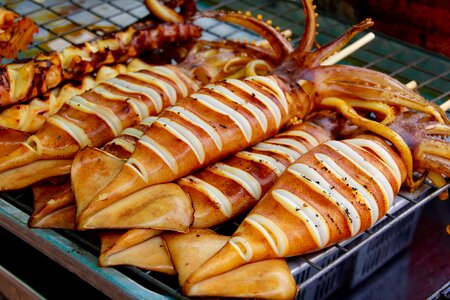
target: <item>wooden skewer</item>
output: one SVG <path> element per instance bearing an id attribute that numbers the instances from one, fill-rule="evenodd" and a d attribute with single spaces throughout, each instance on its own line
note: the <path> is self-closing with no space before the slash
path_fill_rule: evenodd
<path id="1" fill-rule="evenodd" d="M 417 86 L 418 85 L 416 81 L 412 80 L 414 81 L 411 81 L 405 84 L 406 87 L 410 89 L 415 89 Z"/>
<path id="2" fill-rule="evenodd" d="M 450 109 L 450 99 L 448 99 L 448 100 L 440 105 L 440 108 L 444 111 L 446 111 Z M 415 89 L 417 86 L 418 85 L 416 81 L 413 80 L 405 84 L 406 87 L 410 89 Z"/>
<path id="3" fill-rule="evenodd" d="M 361 38 L 330 57 L 324 61 L 321 65 L 324 66 L 332 65 L 336 63 L 354 52 L 371 41 L 375 38 L 375 34 L 371 32 L 365 35 Z"/>
<path id="4" fill-rule="evenodd" d="M 446 111 L 450 109 L 450 99 L 447 99 L 447 101 L 441 104 L 440 107 L 443 111 Z"/>

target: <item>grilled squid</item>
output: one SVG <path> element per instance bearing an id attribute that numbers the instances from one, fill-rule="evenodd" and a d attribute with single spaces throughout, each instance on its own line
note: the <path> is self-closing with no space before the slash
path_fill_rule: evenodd
<path id="1" fill-rule="evenodd" d="M 301 154 L 322 142 L 331 139 L 338 127 L 335 114 L 323 113 L 313 117 L 310 121 L 297 125 L 282 133 L 235 155 L 194 174 L 184 177 L 172 184 L 163 184 L 165 194 L 155 189 L 158 185 L 142 189 L 121 200 L 114 206 L 104 210 L 89 226 L 78 226 L 78 229 L 99 228 L 153 228 L 185 232 L 191 227 L 198 228 L 207 228 L 224 222 L 247 211 L 254 206 L 285 168 Z M 77 218 L 82 214 L 92 199 L 92 195 L 105 187 L 122 168 L 124 161 L 120 159 L 130 157 L 136 143 L 136 137 L 143 135 L 141 127 L 128 135 L 117 138 L 105 146 L 103 151 L 96 149 L 85 149 L 78 154 L 74 161 L 71 174 L 77 205 Z M 108 175 L 97 178 L 95 173 L 90 172 L 94 168 L 108 169 Z M 137 205 L 140 209 L 136 210 Z"/>
<path id="2" fill-rule="evenodd" d="M 164 233 L 154 230 L 137 230 L 129 231 L 125 234 L 114 232 L 101 233 L 102 245 L 100 260 L 100 266 L 110 266 L 115 265 L 117 261 L 126 261 L 132 265 L 136 265 L 142 268 L 154 271 L 162 272 L 173 275 L 177 274 L 179 283 L 183 285 L 186 278 L 202 264 L 219 250 L 229 240 L 229 236 L 220 235 L 211 230 L 195 229 L 184 234 L 174 233 Z M 297 290 L 296 283 L 290 272 L 288 265 L 284 259 L 273 259 L 247 265 L 215 278 L 211 282 L 207 282 L 196 285 L 192 290 L 190 296 L 244 297 L 249 298 L 280 299 L 292 299 L 295 295 Z M 145 234 L 148 238 L 143 242 L 138 242 L 135 238 Z"/>
<path id="3" fill-rule="evenodd" d="M 102 150 L 90 148 L 83 150 L 77 157 L 72 167 L 72 175 L 74 186 L 74 190 L 77 194 L 77 205 L 80 212 L 88 199 L 83 196 L 92 197 L 100 186 L 109 182 L 109 177 L 122 162 L 118 159 L 114 160 L 113 157 L 122 158 L 128 158 L 134 148 L 136 140 L 146 131 L 152 122 L 152 117 L 145 119 L 135 127 L 125 129 L 120 136 L 107 144 Z M 208 80 L 214 80 L 218 78 L 229 76 L 233 77 L 240 76 L 242 70 L 248 74 L 256 74 L 260 72 L 265 72 L 267 67 L 271 68 L 266 62 L 259 59 L 255 59 L 247 52 L 238 52 L 225 49 L 209 49 L 202 51 L 196 50 L 187 57 L 191 58 L 177 67 L 188 69 L 188 66 L 197 79 L 199 69 L 211 75 Z M 42 227 L 55 226 L 56 223 L 46 216 L 51 213 L 54 218 L 58 218 L 57 210 L 69 207 L 75 209 L 72 193 L 67 194 L 62 190 L 57 199 L 63 206 L 55 205 L 55 199 L 49 198 L 52 207 L 46 209 L 45 205 L 39 205 L 40 209 L 36 209 L 30 219 L 29 225 L 33 227 Z M 153 225 L 160 226 L 167 229 L 167 224 L 171 224 L 170 230 L 186 231 L 192 220 L 192 213 L 185 213 L 179 199 L 185 199 L 186 195 L 178 188 L 175 193 L 170 194 L 172 199 L 178 199 L 174 203 L 175 210 L 188 216 L 183 218 L 171 211 L 172 218 L 166 219 L 165 225 L 157 222 L 147 223 L 147 226 Z M 272 32 L 268 34 L 262 33 L 264 38 L 276 44 L 286 45 L 285 51 L 290 51 L 287 42 L 279 32 Z M 34 189 L 48 188 L 55 189 L 52 184 L 35 184 Z M 139 63 L 131 63 L 128 69 L 137 69 L 141 67 Z M 267 23 L 258 21 L 262 29 L 270 27 Z M 99 173 L 91 171 L 100 167 L 108 171 Z M 250 19 L 246 16 L 242 16 L 245 23 Z M 44 202 L 35 198 L 35 204 Z M 153 214 L 149 213 L 146 217 L 148 221 Z M 192 212 L 192 206 L 189 200 L 188 205 Z M 33 183 L 40 178 L 33 178 Z M 147 211 L 154 211 L 150 206 Z M 29 184 L 30 180 L 22 185 Z M 193 61 L 198 61 L 194 66 Z M 171 205 L 166 205 L 169 210 Z M 230 65 L 230 57 L 233 61 Z M 66 226 L 65 222 L 60 226 Z M 150 191 L 156 192 L 155 188 Z M 101 165 L 100 161 L 106 163 Z M 200 63 L 204 59 L 203 65 Z M 158 210 L 158 214 L 163 213 Z M 203 43 L 200 48 L 204 47 Z"/>
<path id="4" fill-rule="evenodd" d="M 144 21 L 132 25 L 125 30 L 114 33 L 94 42 L 88 42 L 75 46 L 70 46 L 59 52 L 53 52 L 49 54 L 40 54 L 26 62 L 11 63 L 0 67 L 0 107 L 24 101 L 40 95 L 64 81 L 80 79 L 83 75 L 96 71 L 103 65 L 124 62 L 147 51 L 160 48 L 170 42 L 183 42 L 199 37 L 202 29 L 192 23 L 162 23 L 158 24 L 153 21 Z"/>
<path id="5" fill-rule="evenodd" d="M 385 104 L 396 107 L 408 107 L 428 113 L 441 123 L 449 121 L 442 111 L 394 79 L 378 72 L 359 68 L 343 66 L 333 66 L 321 67 L 320 63 L 344 45 L 357 33 L 373 25 L 372 20 L 367 20 L 353 27 L 337 40 L 313 52 L 310 51 L 314 41 L 315 21 L 311 21 L 314 15 L 311 1 L 306 1 L 305 6 L 308 20 L 307 27 L 298 48 L 278 67 L 267 76 L 253 76 L 242 80 L 230 79 L 208 85 L 179 102 L 169 110 L 162 113 L 138 142 L 135 150 L 113 181 L 95 196 L 78 220 L 80 228 L 91 227 L 97 217 L 105 216 L 102 211 L 115 204 L 122 199 L 144 188 L 158 184 L 172 181 L 273 136 L 294 117 L 302 119 L 312 111 L 324 107 L 340 107 L 331 102 L 324 101 L 330 93 L 334 93 L 354 99 Z M 351 120 L 359 120 L 362 128 L 375 129 L 379 128 L 371 123 L 364 122 L 365 118 L 358 115 Z M 212 13 L 208 12 L 207 16 L 223 14 L 220 12 Z"/>
<path id="6" fill-rule="evenodd" d="M 0 159 L 0 168 L 3 172 L 0 181 L 0 189 L 15 189 L 25 187 L 41 179 L 69 173 L 71 160 L 79 150 L 87 146 L 100 146 L 111 140 L 126 128 L 134 125 L 150 115 L 156 115 L 179 99 L 184 97 L 197 88 L 197 83 L 176 67 L 169 66 L 151 66 L 138 61 L 133 62 L 139 66 L 139 71 L 125 73 L 101 83 L 94 88 L 65 102 L 59 112 L 47 119 L 42 129 L 27 139 L 19 148 Z"/>
<path id="7" fill-rule="evenodd" d="M 58 113 L 50 117 L 46 122 L 44 127 L 24 143 L 20 149 L 0 159 L 0 171 L 2 175 L 0 181 L 0 189 L 4 190 L 21 188 L 35 182 L 36 176 L 31 181 L 24 178 L 30 176 L 30 172 L 36 173 L 36 170 L 40 170 L 38 177 L 42 179 L 61 174 L 65 174 L 69 171 L 70 161 L 79 150 L 87 146 L 98 147 L 113 139 L 124 129 L 134 125 L 148 116 L 158 115 L 167 107 L 196 90 L 202 82 L 195 77 L 197 66 L 204 60 L 214 61 L 214 65 L 207 67 L 209 70 L 220 69 L 232 58 L 250 55 L 237 51 L 214 49 L 207 49 L 191 54 L 189 59 L 177 66 L 168 65 L 164 66 L 151 66 L 135 60 L 133 68 L 137 72 L 128 72 L 103 82 L 93 89 L 71 99 L 66 102 Z M 263 36 L 271 40 L 278 39 L 284 45 L 286 40 L 278 31 Z M 208 78 L 215 81 L 229 72 L 216 72 L 216 76 Z M 260 20 L 260 27 L 265 28 L 271 26 Z M 248 17 L 242 15 L 242 25 L 247 21 Z M 56 163 L 59 168 L 52 168 Z M 191 70 L 194 78 L 189 75 Z M 198 63 L 192 66 L 192 61 Z M 210 56 L 216 56 L 216 60 Z"/>
<path id="8" fill-rule="evenodd" d="M 98 149 L 89 147 L 80 151 L 76 156 L 72 164 L 71 171 L 73 190 L 77 197 L 76 206 L 73 193 L 66 193 L 63 185 L 61 191 L 57 197 L 48 198 L 52 203 L 51 207 L 47 208 L 43 205 L 36 204 L 45 202 L 35 195 L 35 209 L 29 221 L 29 227 L 53 227 L 57 224 L 47 217 L 50 214 L 59 219 L 58 210 L 70 207 L 73 210 L 77 209 L 78 213 L 82 212 L 94 195 L 103 188 L 120 170 L 125 159 L 129 158 L 134 150 L 137 141 L 157 118 L 155 117 L 148 117 L 135 126 L 126 129 L 116 138 L 105 145 L 102 149 Z M 192 223 L 193 216 L 192 203 L 190 199 L 180 188 L 174 184 L 165 186 L 164 191 L 172 189 L 172 194 L 162 194 L 154 189 L 150 189 L 143 199 L 149 200 L 145 209 L 140 209 L 140 214 L 145 215 L 144 220 L 137 220 L 136 214 L 129 214 L 126 219 L 122 212 L 120 225 L 116 223 L 118 227 L 143 227 L 147 226 L 178 231 L 186 231 Z M 310 125 L 308 134 L 313 139 L 315 135 L 319 141 L 326 130 L 319 129 L 319 133 L 314 133 L 316 126 Z M 39 183 L 34 185 L 32 189 L 51 189 L 54 195 L 55 185 L 50 183 Z M 74 219 L 70 219 L 70 228 L 73 228 Z M 307 148 L 310 144 L 300 138 Z M 68 224 L 65 222 L 57 227 L 63 227 Z M 102 173 L 91 171 L 95 170 L 102 170 Z M 60 201 L 63 205 L 54 205 Z M 155 205 L 161 208 L 155 210 Z M 157 193 L 158 197 L 152 197 Z M 164 205 L 160 206 L 162 200 Z M 133 223 L 127 222 L 131 219 Z M 163 211 L 161 207 L 166 207 Z"/>
<path id="9" fill-rule="evenodd" d="M 97 72 L 95 78 L 90 75 L 84 75 L 77 83 L 69 82 L 59 87 L 52 89 L 40 97 L 36 97 L 26 104 L 19 104 L 6 108 L 0 112 L 0 126 L 7 128 L 18 130 L 29 133 L 34 133 L 40 130 L 48 117 L 57 113 L 66 101 L 75 96 L 80 95 L 86 91 L 91 89 L 99 83 L 123 73 L 128 69 L 124 64 L 119 64 L 114 66 L 102 66 Z"/>
<path id="10" fill-rule="evenodd" d="M 318 250 L 352 237 L 374 225 L 391 207 L 394 199 L 406 178 L 407 171 L 405 162 L 390 143 L 374 135 L 361 135 L 350 139 L 339 141 L 334 140 L 323 143 L 300 157 L 287 169 L 243 221 L 230 240 L 215 256 L 203 265 L 188 279 L 184 291 L 189 294 L 190 284 L 196 283 L 251 262 L 275 258 L 299 255 Z M 408 122 L 405 118 L 409 113 L 405 114 L 393 122 L 391 126 L 404 138 L 410 137 L 408 143 L 415 159 L 422 162 L 416 167 L 427 169 L 434 172 L 442 172 L 448 176 L 448 168 L 450 160 L 448 149 L 448 141 L 438 141 L 431 136 L 425 136 L 426 130 L 412 137 L 410 133 L 405 133 L 409 125 L 416 124 L 413 119 Z M 440 127 L 440 132 L 448 136 L 450 127 L 434 121 L 430 122 L 431 117 L 423 114 L 418 119 L 428 120 L 426 127 Z M 426 147 L 429 153 L 439 156 L 445 168 L 435 165 L 433 156 L 426 158 L 419 150 Z"/>

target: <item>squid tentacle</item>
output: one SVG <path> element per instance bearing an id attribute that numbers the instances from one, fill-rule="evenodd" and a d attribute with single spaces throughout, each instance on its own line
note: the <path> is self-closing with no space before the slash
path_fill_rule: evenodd
<path id="1" fill-rule="evenodd" d="M 255 19 L 242 14 L 229 12 L 211 11 L 207 11 L 198 14 L 196 18 L 204 17 L 213 18 L 224 21 L 243 26 L 246 28 L 255 32 L 268 41 L 271 48 L 271 51 L 266 52 L 274 62 L 275 64 L 279 64 L 287 55 L 293 51 L 292 45 L 287 40 L 280 38 L 281 34 L 275 28 L 261 20 Z M 243 47 L 247 47 L 253 51 L 261 51 L 261 47 L 245 44 L 240 46 Z M 229 45 L 236 47 L 238 44 L 228 40 Z"/>
<path id="2" fill-rule="evenodd" d="M 313 4 L 313 0 L 302 0 L 303 4 L 304 13 L 306 17 L 305 26 L 305 31 L 300 40 L 298 46 L 293 55 L 298 59 L 302 57 L 311 50 L 316 41 L 316 33 L 317 23 L 316 18 L 317 20 L 317 15 L 315 11 L 316 6 Z"/>
<path id="3" fill-rule="evenodd" d="M 360 23 L 353 26 L 337 39 L 330 43 L 318 49 L 308 58 L 310 66 L 318 66 L 322 62 L 335 53 L 340 50 L 356 35 L 372 26 L 373 26 L 374 22 L 370 19 L 366 19 Z"/>
<path id="4" fill-rule="evenodd" d="M 411 151 L 408 146 L 398 133 L 382 124 L 362 117 L 348 104 L 344 100 L 335 97 L 331 98 L 326 98 L 322 100 L 321 104 L 330 107 L 332 107 L 337 110 L 354 124 L 367 129 L 381 136 L 392 143 L 398 150 L 406 166 L 407 172 L 407 184 L 413 188 L 418 187 L 422 182 L 419 180 L 418 182 L 414 181 L 413 174 L 413 159 Z"/>
<path id="5" fill-rule="evenodd" d="M 54 52 L 48 55 L 40 54 L 35 58 L 25 63 L 12 63 L 0 67 L 0 106 L 3 106 L 25 101 L 43 93 L 64 81 L 75 79 L 99 69 L 102 65 L 123 62 L 144 52 L 161 47 L 169 42 L 184 41 L 199 37 L 201 29 L 196 25 L 188 23 L 169 24 L 169 23 L 156 24 L 150 21 L 136 23 L 124 31 L 115 33 L 100 40 L 76 46 L 71 46 L 58 53 Z"/>
<path id="6" fill-rule="evenodd" d="M 323 66 L 310 69 L 305 71 L 303 78 L 312 82 L 314 85 L 316 96 L 320 99 L 330 96 L 345 98 L 353 98 L 357 97 L 366 101 L 381 102 L 394 106 L 401 106 L 415 110 L 424 112 L 431 115 L 441 123 L 450 123 L 443 110 L 426 100 L 418 94 L 406 87 L 398 81 L 387 75 L 372 70 L 349 66 L 339 65 L 333 66 Z"/>
<path id="7" fill-rule="evenodd" d="M 408 111 L 400 114 L 390 126 L 394 130 L 406 141 L 414 156 L 414 169 L 429 169 L 450 177 L 450 129 L 450 125 L 439 123 L 432 119 L 429 115 Z"/>

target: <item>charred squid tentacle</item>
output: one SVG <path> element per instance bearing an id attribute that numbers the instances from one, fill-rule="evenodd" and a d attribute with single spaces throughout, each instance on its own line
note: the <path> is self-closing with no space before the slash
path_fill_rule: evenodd
<path id="1" fill-rule="evenodd" d="M 7 58 L 16 58 L 19 51 L 26 49 L 33 39 L 33 35 L 39 31 L 38 27 L 36 25 L 32 20 L 25 17 L 18 19 L 19 15 L 4 8 L 0 8 L 0 59 L 4 57 Z"/>
<path id="2" fill-rule="evenodd" d="M 249 17 L 238 13 L 215 11 L 206 11 L 197 15 L 197 17 L 204 17 L 213 18 L 224 21 L 243 26 L 244 27 L 255 32 L 268 41 L 271 49 L 264 54 L 268 56 L 269 60 L 273 61 L 274 64 L 278 64 L 288 55 L 293 51 L 292 45 L 284 38 L 280 38 L 281 34 L 275 28 L 261 20 Z M 257 52 L 262 51 L 265 49 L 255 45 L 247 44 L 241 44 L 241 46 Z M 239 48 L 239 43 L 228 41 L 224 44 L 229 44 L 230 46 Z"/>
<path id="3" fill-rule="evenodd" d="M 84 75 L 97 70 L 103 65 L 123 62 L 146 51 L 159 48 L 170 42 L 186 41 L 200 36 L 201 30 L 198 26 L 190 23 L 182 23 L 172 24 L 168 23 L 156 24 L 150 21 L 135 24 L 123 31 L 118 32 L 93 42 L 88 42 L 81 45 L 68 47 L 61 51 L 48 54 L 40 54 L 35 58 L 23 63 L 12 63 L 0 67 L 0 106 L 25 101 L 42 94 L 64 81 L 77 79 Z"/>

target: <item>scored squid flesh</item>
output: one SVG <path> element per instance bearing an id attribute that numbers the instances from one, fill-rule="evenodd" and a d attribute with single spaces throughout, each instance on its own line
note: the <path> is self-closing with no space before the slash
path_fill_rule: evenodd
<path id="1" fill-rule="evenodd" d="M 218 275 L 251 262 L 298 255 L 318 250 L 347 239 L 373 226 L 376 221 L 386 214 L 406 177 L 406 164 L 390 143 L 377 136 L 367 134 L 340 141 L 328 141 L 316 147 L 298 158 L 280 177 L 242 222 L 226 245 L 187 279 L 184 291 L 189 295 L 190 285 Z M 439 173 L 444 169 L 434 164 L 435 157 L 439 156 L 446 169 L 442 172 L 447 176 L 450 163 L 449 146 L 449 142 L 444 138 L 439 140 L 430 133 L 423 132 L 412 136 L 406 129 L 416 124 L 414 119 L 408 121 L 406 117 L 411 113 L 407 112 L 399 116 L 391 126 L 406 139 L 413 152 L 414 159 L 422 162 L 415 167 L 419 169 L 428 168 Z M 424 122 L 423 126 L 435 131 L 437 126 L 443 136 L 450 137 L 450 126 L 437 123 L 430 115 L 419 114 Z M 433 153 L 433 157 L 428 157 L 419 151 L 426 147 L 429 154 Z"/>

